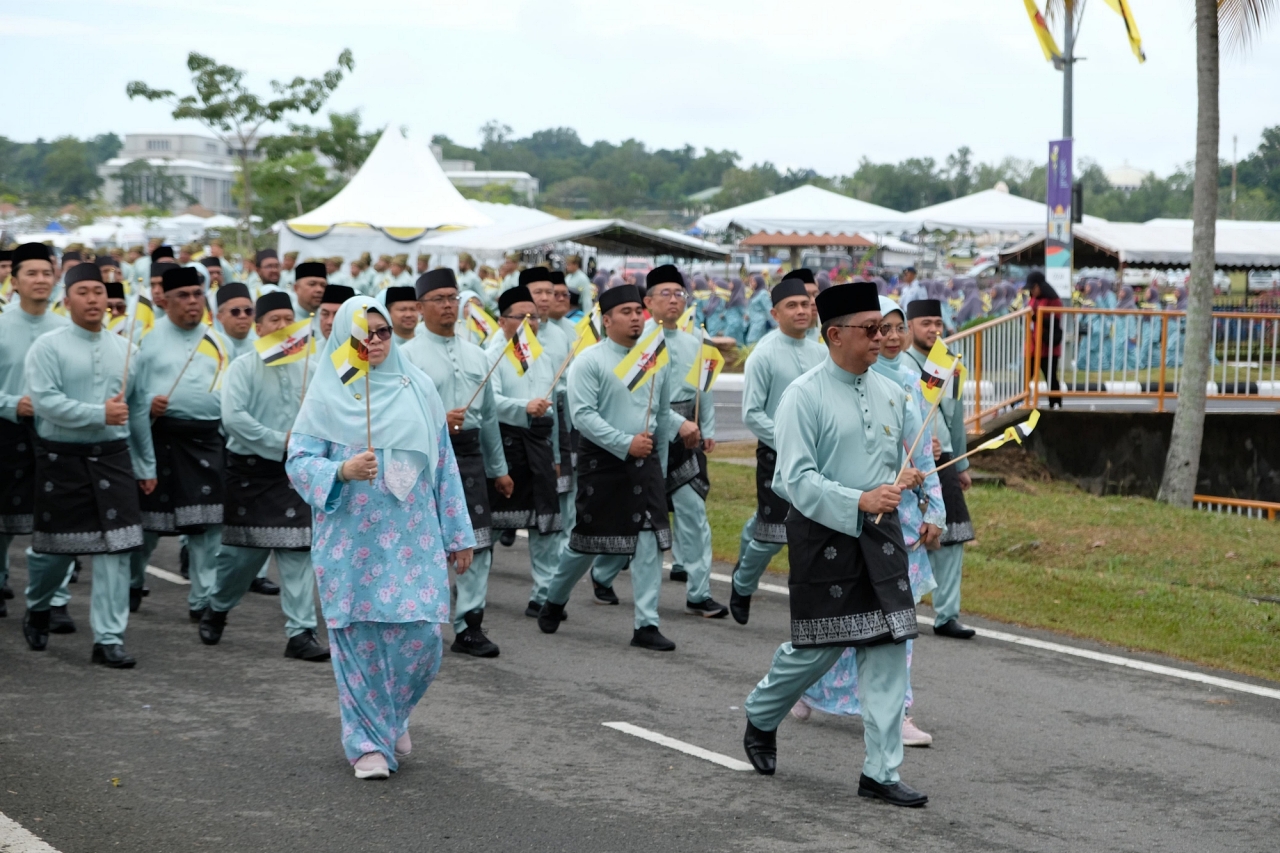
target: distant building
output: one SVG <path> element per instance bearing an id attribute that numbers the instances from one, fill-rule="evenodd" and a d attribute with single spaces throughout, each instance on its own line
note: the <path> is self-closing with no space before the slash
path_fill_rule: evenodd
<path id="1" fill-rule="evenodd" d="M 1123 166 L 1105 171 L 1106 177 L 1113 188 L 1128 193 L 1135 191 L 1151 173 L 1131 166 L 1126 162 Z"/>
<path id="2" fill-rule="evenodd" d="M 433 143 L 430 147 L 446 176 L 455 187 L 476 189 L 492 184 L 510 186 L 517 195 L 523 195 L 529 207 L 534 205 L 539 189 L 539 181 L 527 172 L 517 171 L 476 171 L 474 161 L 444 159 L 441 146 Z"/>
<path id="3" fill-rule="evenodd" d="M 180 210 L 194 203 L 218 214 L 234 215 L 237 211 L 231 192 L 238 167 L 234 151 L 218 139 L 198 134 L 172 133 L 127 134 L 120 155 L 99 166 L 99 174 L 104 180 L 103 197 L 110 204 L 120 206 L 122 193 L 121 169 L 140 160 L 159 170 L 189 197 L 176 200 L 171 206 Z M 143 175 L 140 191 L 143 203 L 158 205 L 158 188 L 151 185 L 152 178 Z"/>

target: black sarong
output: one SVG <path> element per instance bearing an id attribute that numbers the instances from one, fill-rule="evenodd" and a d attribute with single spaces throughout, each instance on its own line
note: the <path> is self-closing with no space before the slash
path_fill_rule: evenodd
<path id="1" fill-rule="evenodd" d="M 481 442 L 481 430 L 476 428 L 451 433 L 451 440 L 462 483 L 476 542 L 475 549 L 482 550 L 492 546 L 492 531 L 487 480 Z"/>
<path id="2" fill-rule="evenodd" d="M 959 477 L 960 473 L 953 465 L 937 472 L 946 510 L 946 527 L 940 536 L 940 544 L 944 546 L 955 545 L 970 541 L 975 538 L 970 516 Z M 943 452 L 936 463 L 940 467 L 950 461 L 952 454 Z"/>
<path id="3" fill-rule="evenodd" d="M 706 456 L 701 445 L 692 449 L 686 448 L 682 439 L 677 438 L 669 444 L 666 483 L 666 491 L 669 495 L 688 483 L 702 499 L 706 500 L 710 487 Z M 695 412 L 695 401 L 691 399 L 686 401 L 673 402 L 670 407 L 687 421 L 693 421 Z"/>
<path id="4" fill-rule="evenodd" d="M 500 424 L 508 472 L 515 485 L 510 499 L 503 497 L 490 482 L 488 488 L 492 528 L 500 530 L 536 528 L 543 535 L 561 530 L 553 447 L 550 435 L 555 420 L 550 417 L 531 418 L 531 428 L 524 428 Z"/>
<path id="5" fill-rule="evenodd" d="M 223 544 L 260 549 L 310 550 L 312 539 L 312 511 L 290 484 L 283 461 L 272 460 L 254 455 L 242 455 L 228 451 L 226 455 L 224 526 L 221 539 Z"/>
<path id="6" fill-rule="evenodd" d="M 0 534 L 9 535 L 29 534 L 33 531 L 34 479 L 36 460 L 36 440 L 32 419 L 23 417 L 16 423 L 0 417 Z"/>
<path id="7" fill-rule="evenodd" d="M 150 495 L 139 495 L 144 530 L 162 535 L 203 532 L 207 526 L 223 523 L 224 472 L 224 442 L 219 430 L 220 420 L 186 420 L 161 416 L 152 425 L 152 435 L 157 468 L 158 485 Z"/>
<path id="8" fill-rule="evenodd" d="M 777 452 L 762 442 L 758 442 L 756 474 L 757 502 L 756 520 L 752 538 L 758 541 L 785 545 L 788 541 L 786 525 L 790 504 L 772 491 L 771 484 L 775 471 Z"/>
<path id="9" fill-rule="evenodd" d="M 582 554 L 633 554 L 640 530 L 654 530 L 660 550 L 670 549 L 672 540 L 667 511 L 661 462 L 657 452 L 641 460 L 628 456 L 623 460 L 585 438 L 581 440 L 576 504 L 577 522 L 571 533 L 569 544 L 572 549 Z"/>
<path id="10" fill-rule="evenodd" d="M 55 442 L 38 439 L 36 447 L 33 550 L 40 553 L 80 555 L 128 551 L 143 546 L 143 535 L 138 500 L 139 491 L 127 442 L 118 440 L 95 444 Z"/>
<path id="11" fill-rule="evenodd" d="M 908 558 L 896 512 L 885 513 L 879 525 L 864 513 L 861 536 L 856 539 L 806 518 L 792 507 L 787 518 L 792 646 L 799 647 L 834 646 L 869 646 L 915 638 L 919 633 L 908 571 Z"/>
<path id="12" fill-rule="evenodd" d="M 558 430 L 560 474 L 557 478 L 557 494 L 567 494 L 572 488 L 572 473 L 575 463 L 572 444 L 571 432 L 568 427 L 568 415 L 567 394 L 560 392 L 556 395 L 557 426 Z"/>

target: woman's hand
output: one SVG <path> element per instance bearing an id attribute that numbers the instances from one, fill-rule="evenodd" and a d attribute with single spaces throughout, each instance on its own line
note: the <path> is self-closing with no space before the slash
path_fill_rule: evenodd
<path id="1" fill-rule="evenodd" d="M 454 567 L 457 574 L 464 574 L 470 567 L 472 563 L 474 555 L 474 549 L 468 548 L 460 551 L 454 552 L 448 556 L 448 560 Z"/>
<path id="2" fill-rule="evenodd" d="M 367 450 L 352 457 L 344 462 L 341 468 L 343 479 L 349 481 L 364 480 L 368 481 L 376 478 L 378 471 L 378 465 L 376 455 L 373 451 Z"/>

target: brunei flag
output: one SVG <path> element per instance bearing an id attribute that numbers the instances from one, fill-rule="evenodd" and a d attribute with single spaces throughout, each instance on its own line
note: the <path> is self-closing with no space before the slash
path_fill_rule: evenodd
<path id="1" fill-rule="evenodd" d="M 1141 38 L 1129 4 L 1128 0 L 1104 0 L 1109 7 L 1123 18 L 1131 49 L 1141 64 L 1147 59 L 1142 46 Z"/>
<path id="2" fill-rule="evenodd" d="M 603 338 L 600 329 L 600 313 L 598 307 L 589 315 L 584 315 L 575 325 L 577 335 L 574 346 L 574 353 L 575 357 L 584 350 L 597 343 Z"/>
<path id="3" fill-rule="evenodd" d="M 196 352 L 207 356 L 215 360 L 216 364 L 215 374 L 209 390 L 212 391 L 217 385 L 223 370 L 229 359 L 225 347 L 217 334 L 210 330 L 206 330 L 196 348 Z"/>
<path id="4" fill-rule="evenodd" d="M 653 329 L 635 345 L 614 369 L 614 373 L 623 381 L 629 391 L 633 392 L 644 385 L 660 368 L 668 363 L 669 357 L 665 342 L 664 330 L 660 325 L 656 325 Z"/>
<path id="5" fill-rule="evenodd" d="M 973 452 L 996 449 L 1011 441 L 1021 444 L 1023 440 L 1032 432 L 1038 422 L 1040 414 L 1039 410 L 1033 410 L 1028 420 L 1007 428 L 1001 435 L 991 439 L 978 446 Z"/>
<path id="6" fill-rule="evenodd" d="M 542 355 L 543 349 L 532 329 L 527 316 L 523 321 L 513 337 L 508 341 L 503 354 L 516 372 L 517 376 L 524 376 L 534 362 Z"/>
<path id="7" fill-rule="evenodd" d="M 348 385 L 367 374 L 369 369 L 367 342 L 369 334 L 366 309 L 354 312 L 349 339 L 334 351 L 331 359 L 342 385 Z"/>
<path id="8" fill-rule="evenodd" d="M 487 340 L 498 328 L 497 322 L 487 311 L 474 301 L 470 301 L 465 309 L 466 315 L 466 326 L 469 331 L 476 335 L 480 342 Z"/>
<path id="9" fill-rule="evenodd" d="M 677 327 L 679 331 L 695 334 L 695 306 L 690 306 L 681 316 L 677 322 Z"/>
<path id="10" fill-rule="evenodd" d="M 702 337 L 699 357 L 695 362 L 685 380 L 689 384 L 696 388 L 701 392 L 710 391 L 719 375 L 725 363 L 724 357 L 718 348 L 709 342 L 704 331 Z"/>
<path id="11" fill-rule="evenodd" d="M 951 398 L 957 400 L 962 399 L 964 386 L 967 379 L 967 370 L 962 363 L 958 363 L 956 367 L 956 378 L 951 387 Z"/>
<path id="12" fill-rule="evenodd" d="M 270 366 L 286 365 L 301 360 L 310 352 L 315 352 L 312 319 L 303 319 L 256 341 L 255 347 L 264 364 Z"/>
<path id="13" fill-rule="evenodd" d="M 154 308 L 151 299 L 139 292 L 134 309 L 134 317 L 132 324 L 141 330 L 137 337 L 138 342 L 154 329 L 155 317 Z"/>
<path id="14" fill-rule="evenodd" d="M 933 346 L 922 369 L 920 380 L 922 394 L 930 404 L 937 403 L 941 397 L 945 385 L 954 375 L 959 359 L 948 352 L 946 347 L 940 339 Z"/>
<path id="15" fill-rule="evenodd" d="M 1027 13 L 1036 36 L 1046 60 L 1052 61 L 1057 68 L 1063 63 L 1063 56 L 1043 17 L 1038 9 L 1034 0 L 1024 0 Z"/>

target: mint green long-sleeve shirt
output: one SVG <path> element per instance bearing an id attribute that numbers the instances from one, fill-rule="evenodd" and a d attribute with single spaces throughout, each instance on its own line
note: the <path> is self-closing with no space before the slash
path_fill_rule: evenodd
<path id="1" fill-rule="evenodd" d="M 216 420 L 221 418 L 221 395 L 215 381 L 219 365 L 214 358 L 202 352 L 195 353 L 184 373 L 182 367 L 209 327 L 201 324 L 190 330 L 184 330 L 171 322 L 157 323 L 153 331 L 143 339 L 137 358 L 137 382 L 143 387 L 148 401 L 157 396 L 170 395 L 166 416 L 189 420 Z M 181 378 L 176 388 L 170 393 L 181 371 Z"/>
<path id="2" fill-rule="evenodd" d="M 742 421 L 767 446 L 777 449 L 774 434 L 774 416 L 784 391 L 793 381 L 826 358 L 826 346 L 807 338 L 795 339 L 783 334 L 780 330 L 761 339 L 748 357 L 744 370 L 744 380 L 742 396 Z"/>
<path id="3" fill-rule="evenodd" d="M 286 438 L 300 409 L 305 368 L 303 360 L 276 366 L 267 366 L 254 350 L 234 360 L 222 381 L 220 413 L 229 451 L 243 455 L 254 455 L 273 460 L 284 461 Z"/>
<path id="4" fill-rule="evenodd" d="M 15 296 L 14 301 L 0 317 L 0 417 L 17 422 L 17 404 L 25 394 L 25 360 L 33 344 L 40 336 L 69 325 L 70 321 L 65 317 L 46 311 L 39 315 L 29 314 L 22 309 Z"/>
<path id="5" fill-rule="evenodd" d="M 672 389 L 671 394 L 673 403 L 693 400 L 701 393 L 701 399 L 698 408 L 699 427 L 704 439 L 714 439 L 715 431 L 715 408 L 713 391 L 699 392 L 694 385 L 689 384 L 686 380 L 696 361 L 700 358 L 701 344 L 697 336 L 675 329 L 663 329 L 669 354 Z"/>
<path id="6" fill-rule="evenodd" d="M 649 409 L 650 390 L 647 383 L 631 392 L 613 371 L 631 350 L 606 338 L 578 355 L 569 369 L 568 399 L 571 419 L 584 438 L 625 460 L 634 435 L 652 433 L 665 472 L 668 444 L 675 438 L 682 419 L 670 409 L 671 364 L 661 367 L 650 381 L 658 384 L 653 388 L 652 405 Z"/>
<path id="7" fill-rule="evenodd" d="M 497 416 L 499 423 L 528 429 L 532 423 L 526 407 L 532 399 L 550 399 L 554 404 L 554 395 L 551 384 L 560 363 L 555 360 L 555 350 L 547 347 L 544 341 L 554 339 L 549 335 L 545 336 L 540 329 L 538 336 L 539 342 L 543 347 L 543 353 L 532 362 L 523 376 L 519 376 L 504 353 L 508 340 L 501 331 L 494 335 L 492 342 L 485 347 L 489 366 L 496 360 L 500 362 L 490 379 L 494 391 Z M 559 459 L 558 421 L 552 427 L 553 458 Z M 556 420 L 556 409 L 553 404 L 547 411 L 546 416 Z"/>

